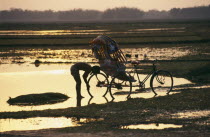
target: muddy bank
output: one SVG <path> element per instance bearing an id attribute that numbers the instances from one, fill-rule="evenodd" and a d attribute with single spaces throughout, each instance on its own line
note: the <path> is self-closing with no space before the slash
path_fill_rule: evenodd
<path id="1" fill-rule="evenodd" d="M 31 94 L 18 96 L 14 98 L 11 98 L 11 96 L 7 102 L 7 103 L 11 105 L 26 106 L 42 105 L 47 104 L 53 104 L 57 103 L 62 102 L 68 99 L 69 97 L 60 93 L 44 93 L 40 94 Z"/>
<path id="2" fill-rule="evenodd" d="M 143 132 L 147 130 L 139 129 L 134 130 L 130 129 L 120 129 L 121 126 L 125 126 L 130 125 L 157 123 L 171 124 L 175 124 L 182 125 L 182 127 L 174 129 L 172 128 L 167 128 L 159 131 L 155 130 L 148 130 L 157 133 L 161 133 L 165 131 L 170 132 L 176 131 L 177 133 L 184 132 L 192 132 L 196 131 L 197 133 L 202 132 L 209 132 L 210 127 L 209 120 L 209 113 L 202 113 L 210 110 L 209 97 L 210 93 L 208 88 L 204 89 L 190 89 L 182 90 L 180 93 L 167 96 L 156 97 L 148 99 L 136 98 L 121 102 L 110 102 L 106 104 L 96 105 L 97 104 L 92 104 L 88 106 L 82 107 L 62 109 L 53 110 L 33 111 L 9 112 L 4 112 L 0 113 L 0 119 L 11 118 L 19 119 L 21 118 L 44 117 L 66 117 L 70 118 L 75 117 L 79 120 L 81 118 L 103 118 L 99 121 L 92 121 L 82 124 L 82 126 L 70 127 L 56 129 L 56 131 L 62 134 L 67 133 L 89 133 L 108 132 L 106 131 L 115 132 L 122 132 L 129 133 L 134 131 L 139 133 Z M 183 118 L 177 117 L 177 112 L 184 113 L 185 115 L 193 113 L 202 114 L 194 117 L 184 116 Z"/>
<path id="3" fill-rule="evenodd" d="M 145 131 L 127 131 L 117 132 L 109 131 L 105 132 L 89 133 L 65 133 L 57 132 L 56 130 L 52 130 L 53 129 L 49 130 L 32 131 L 14 132 L 16 131 L 6 133 L 4 134 L 0 134 L 3 137 L 22 137 L 31 136 L 50 137 L 63 137 L 67 136 L 72 137 L 101 137 L 105 136 L 114 137 L 140 137 L 138 136 L 145 137 L 161 137 L 165 136 L 169 137 L 205 137 L 210 136 L 210 133 L 204 132 L 190 131 L 177 131 L 179 132 L 173 131 L 169 132 L 169 131 L 164 132 L 162 131 L 158 132 L 150 131 L 149 132 Z"/>

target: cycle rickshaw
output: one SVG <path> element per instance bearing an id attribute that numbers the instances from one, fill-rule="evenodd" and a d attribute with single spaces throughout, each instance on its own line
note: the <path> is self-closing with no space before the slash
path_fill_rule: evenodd
<path id="1" fill-rule="evenodd" d="M 138 71 L 139 65 L 139 61 L 128 62 L 124 54 L 120 49 L 118 44 L 114 40 L 107 36 L 103 35 L 100 35 L 94 39 L 91 43 L 92 51 L 100 66 L 94 66 L 92 73 L 88 80 L 90 87 L 89 95 L 93 97 L 95 93 L 101 93 L 101 96 L 105 96 L 109 91 L 111 96 L 114 99 L 116 96 L 125 95 L 129 98 L 132 92 L 132 87 L 137 87 L 140 89 L 145 89 L 145 83 L 149 78 L 151 76 L 150 82 L 150 86 L 155 95 L 157 95 L 159 91 L 169 93 L 171 92 L 173 85 L 173 78 L 169 71 L 162 70 L 158 70 L 155 64 L 157 62 L 153 60 L 152 70 L 141 82 Z M 133 67 L 128 72 L 126 69 L 126 64 L 131 63 Z"/>

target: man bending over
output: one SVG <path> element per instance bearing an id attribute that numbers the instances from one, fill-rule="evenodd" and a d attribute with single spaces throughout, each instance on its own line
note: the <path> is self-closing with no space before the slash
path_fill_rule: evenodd
<path id="1" fill-rule="evenodd" d="M 83 96 L 81 94 L 81 80 L 80 76 L 79 71 L 82 70 L 84 71 L 83 78 L 86 84 L 87 89 L 89 92 L 90 86 L 88 83 L 87 78 L 90 72 L 91 72 L 91 68 L 92 68 L 89 64 L 85 63 L 80 62 L 82 63 L 77 63 L 72 66 L 70 70 L 71 72 L 71 74 L 74 78 L 76 82 L 76 86 L 77 98 L 83 98 Z"/>

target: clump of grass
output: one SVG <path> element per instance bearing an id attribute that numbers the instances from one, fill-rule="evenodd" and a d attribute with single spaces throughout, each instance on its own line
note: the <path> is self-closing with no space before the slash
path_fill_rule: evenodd
<path id="1" fill-rule="evenodd" d="M 201 66 L 197 68 L 191 70 L 188 74 L 188 75 L 192 77 L 189 77 L 192 81 L 204 83 L 209 83 L 210 81 L 210 71 L 209 67 L 210 69 L 210 64 L 206 64 L 205 66 Z"/>
<path id="2" fill-rule="evenodd" d="M 17 105 L 28 106 L 37 105 L 52 104 L 60 102 L 62 102 L 68 99 L 69 97 L 63 94 L 59 93 L 43 93 L 41 94 L 31 94 L 18 96 L 14 98 L 10 98 L 7 102 L 11 105 Z"/>
<path id="3" fill-rule="evenodd" d="M 210 81 L 209 76 L 210 78 L 210 73 L 209 69 L 210 67 L 210 63 L 207 61 L 180 61 L 174 60 L 176 61 L 166 62 L 160 62 L 159 66 L 158 64 L 158 69 L 170 71 L 174 77 L 182 77 L 186 78 L 191 81 L 197 83 L 209 83 Z"/>

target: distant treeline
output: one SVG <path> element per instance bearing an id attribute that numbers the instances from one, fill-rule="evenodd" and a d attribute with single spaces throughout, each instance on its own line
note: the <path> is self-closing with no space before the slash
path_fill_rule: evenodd
<path id="1" fill-rule="evenodd" d="M 106 11 L 90 10 L 76 9 L 65 11 L 60 11 L 46 10 L 44 11 L 16 9 L 14 8 L 7 10 L 0 11 L 0 22 L 9 21 L 109 21 L 130 20 L 134 20 L 155 19 L 210 19 L 210 4 L 209 6 L 205 6 L 188 8 L 174 8 L 168 11 L 166 11 L 150 10 L 146 12 L 136 8 L 131 8 L 123 7 L 110 9 L 104 10 Z"/>

